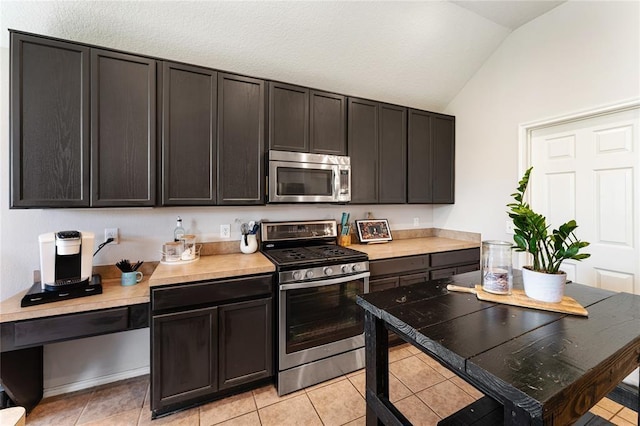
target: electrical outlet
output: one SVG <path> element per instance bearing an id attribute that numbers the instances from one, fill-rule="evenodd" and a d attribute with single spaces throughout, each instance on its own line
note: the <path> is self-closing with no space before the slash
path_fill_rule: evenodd
<path id="1" fill-rule="evenodd" d="M 505 224 L 505 232 L 508 234 L 515 234 L 514 229 L 513 223 L 511 220 L 507 220 Z"/>
<path id="2" fill-rule="evenodd" d="M 113 238 L 113 242 L 110 244 L 119 244 L 119 232 L 118 228 L 105 228 L 105 241 L 109 238 Z"/>
<path id="3" fill-rule="evenodd" d="M 220 225 L 220 238 L 224 238 L 226 239 L 230 238 L 230 225 L 228 224 L 222 224 L 224 225 Z"/>
<path id="4" fill-rule="evenodd" d="M 419 227 L 420 225 L 419 217 L 414 217 L 413 220 L 413 226 L 415 227 Z"/>

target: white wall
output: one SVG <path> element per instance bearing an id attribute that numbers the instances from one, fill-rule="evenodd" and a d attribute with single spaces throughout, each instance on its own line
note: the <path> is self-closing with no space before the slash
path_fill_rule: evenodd
<path id="1" fill-rule="evenodd" d="M 486 239 L 512 239 L 505 231 L 506 207 L 522 173 L 518 168 L 518 125 L 640 98 L 640 2 L 593 2 L 569 1 L 513 32 L 486 62 L 448 106 L 445 112 L 456 115 L 456 205 L 434 207 L 434 222 L 435 226 L 462 230 L 474 229 Z"/>
<path id="2" fill-rule="evenodd" d="M 365 212 L 371 211 L 375 217 L 389 219 L 392 230 L 413 228 L 413 218 L 418 217 L 421 227 L 432 227 L 432 206 L 294 206 L 230 207 L 9 210 L 9 49 L 7 28 L 15 29 L 136 52 L 344 93 L 428 109 L 437 110 L 419 90 L 414 90 L 414 99 L 391 97 L 395 90 L 379 83 L 384 74 L 358 71 L 371 55 L 352 51 L 355 45 L 335 41 L 351 39 L 354 27 L 347 24 L 355 11 L 317 7 L 313 10 L 284 9 L 284 3 L 267 3 L 258 11 L 249 3 L 200 3 L 204 13 L 198 14 L 197 3 L 116 2 L 2 2 L 1 6 L 0 63 L 0 258 L 0 301 L 31 286 L 32 271 L 39 268 L 37 237 L 41 233 L 66 229 L 77 229 L 95 232 L 99 243 L 107 226 L 120 228 L 121 244 L 106 246 L 94 259 L 94 264 L 112 264 L 121 258 L 159 260 L 161 244 L 171 239 L 176 216 L 180 215 L 188 232 L 196 233 L 200 241 L 218 241 L 220 224 L 232 224 L 232 240 L 241 238 L 237 220 L 293 220 L 339 218 L 342 211 L 349 211 L 354 219 L 365 217 Z M 45 346 L 45 396 L 145 372 L 149 365 L 149 346 L 148 329 Z M 325 24 L 330 17 L 341 17 L 343 25 L 334 22 L 326 28 L 318 26 L 320 15 L 325 15 Z M 406 77 L 397 81 L 412 81 L 416 79 Z M 372 21 L 364 26 L 375 26 L 378 22 Z M 496 36 L 505 32 L 495 28 Z M 360 31 L 369 33 L 361 24 Z"/>
<path id="3" fill-rule="evenodd" d="M 481 233 L 484 239 L 502 239 L 510 241 L 512 237 L 505 233 L 506 207 L 523 171 L 518 169 L 518 125 L 584 111 L 640 98 L 640 2 L 585 2 L 569 1 L 512 33 L 447 107 L 446 112 L 456 116 L 456 204 L 452 206 L 438 206 L 434 208 L 434 226 L 462 230 L 473 229 Z M 638 386 L 637 370 L 624 380 Z"/>

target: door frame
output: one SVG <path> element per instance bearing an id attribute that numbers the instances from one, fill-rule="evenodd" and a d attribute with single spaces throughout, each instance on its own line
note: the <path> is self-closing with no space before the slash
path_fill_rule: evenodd
<path id="1" fill-rule="evenodd" d="M 635 109 L 640 109 L 640 98 L 637 98 L 589 109 L 558 116 L 533 121 L 524 123 L 518 125 L 518 180 L 531 165 L 532 147 L 532 135 L 535 130 L 597 117 L 605 115 L 627 111 Z M 516 253 L 514 256 L 514 268 L 520 268 L 526 264 L 526 253 Z M 531 203 L 531 197 L 530 192 L 527 192 L 525 201 Z M 635 184 L 640 188 L 640 174 L 637 175 Z"/>

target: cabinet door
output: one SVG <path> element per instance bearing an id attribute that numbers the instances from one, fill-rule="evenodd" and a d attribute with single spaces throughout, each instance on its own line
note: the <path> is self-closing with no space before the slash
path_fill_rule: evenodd
<path id="1" fill-rule="evenodd" d="M 217 166 L 218 180 L 218 204 L 235 205 L 264 204 L 264 182 L 265 178 L 264 167 L 265 113 L 266 107 L 265 84 L 263 80 L 229 74 L 218 73 L 218 162 Z"/>
<path id="2" fill-rule="evenodd" d="M 92 206 L 151 206 L 155 204 L 156 183 L 156 61 L 151 59 L 107 51 L 91 49 L 91 79 L 92 179 Z"/>
<path id="3" fill-rule="evenodd" d="M 392 105 L 380 104 L 379 109 L 379 174 L 378 178 L 379 184 L 378 203 L 406 203 L 407 198 L 406 189 L 407 174 L 406 151 L 407 142 L 406 133 L 406 108 Z"/>
<path id="4" fill-rule="evenodd" d="M 431 117 L 429 113 L 423 111 L 413 110 L 409 110 L 408 117 L 408 162 L 407 166 L 408 178 L 408 188 L 407 199 L 408 203 L 431 203 L 433 200 L 432 183 L 432 165 L 431 128 Z"/>
<path id="5" fill-rule="evenodd" d="M 346 98 L 340 95 L 317 91 L 310 91 L 310 151 L 314 153 L 334 155 L 346 155 L 347 151 L 347 145 L 345 128 L 346 126 Z"/>
<path id="6" fill-rule="evenodd" d="M 454 203 L 455 154 L 455 117 L 434 115 L 431 120 L 431 127 L 433 158 L 432 165 L 433 203 Z"/>
<path id="7" fill-rule="evenodd" d="M 220 342 L 219 373 L 219 388 L 224 389 L 268 377 L 273 374 L 272 315 L 272 298 L 267 298 L 258 300 L 224 305 L 219 307 L 219 338 Z"/>
<path id="8" fill-rule="evenodd" d="M 352 183 L 352 192 L 351 203 L 378 203 L 378 104 L 371 101 L 349 98 L 348 105 L 349 110 L 348 119 L 348 148 L 351 161 Z"/>
<path id="9" fill-rule="evenodd" d="M 90 202 L 89 183 L 89 146 L 89 92 L 90 64 L 89 49 L 78 45 L 11 33 L 11 163 L 12 175 L 11 207 L 88 207 Z"/>
<path id="10" fill-rule="evenodd" d="M 217 308 L 213 307 L 152 317 L 151 368 L 151 407 L 152 411 L 161 410 L 168 406 L 211 394 L 217 390 Z"/>
<path id="11" fill-rule="evenodd" d="M 275 150 L 309 152 L 309 92 L 307 88 L 289 85 L 283 83 L 269 82 L 269 148 Z"/>
<path id="12" fill-rule="evenodd" d="M 167 62 L 163 62 L 162 79 L 162 205 L 213 205 L 216 201 L 216 177 L 215 173 L 216 143 L 217 73 L 212 70 Z"/>

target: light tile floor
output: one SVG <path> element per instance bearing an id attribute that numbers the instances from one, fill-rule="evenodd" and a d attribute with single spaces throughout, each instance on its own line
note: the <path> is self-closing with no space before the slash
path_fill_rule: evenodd
<path id="1" fill-rule="evenodd" d="M 189 426 L 193 425 L 262 426 L 309 425 L 365 425 L 365 372 L 360 370 L 279 398 L 274 386 L 270 385 L 151 421 L 149 405 L 149 386 L 148 375 L 43 400 L 27 418 L 27 425 L 47 425 L 56 426 L 77 425 L 108 426 L 150 425 L 157 426 L 166 425 Z M 482 396 L 482 394 L 412 346 L 402 345 L 390 349 L 390 397 L 398 409 L 415 425 L 435 425 L 438 421 Z M 617 425 L 638 425 L 637 413 L 610 400 L 604 398 L 591 411 Z"/>

